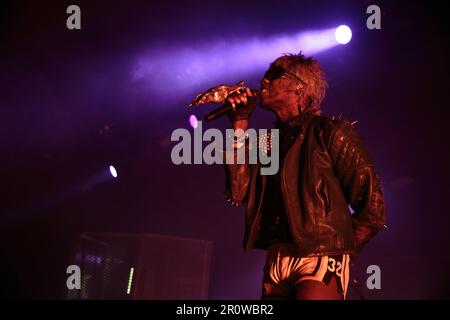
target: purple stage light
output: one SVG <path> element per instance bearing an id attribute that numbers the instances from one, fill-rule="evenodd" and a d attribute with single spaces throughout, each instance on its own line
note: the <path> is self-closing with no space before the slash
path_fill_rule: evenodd
<path id="1" fill-rule="evenodd" d="M 351 29 L 347 26 L 346 25 L 342 25 L 337 28 L 336 27 L 335 36 L 336 41 L 340 44 L 346 44 L 350 41 L 352 37 L 352 33 Z"/>
<path id="2" fill-rule="evenodd" d="M 272 61 L 284 53 L 297 53 L 301 51 L 307 55 L 314 55 L 338 45 L 335 38 L 336 27 L 319 30 L 312 30 L 290 35 L 282 35 L 269 38 L 265 37 L 248 38 L 244 43 L 241 38 L 234 38 L 212 41 L 206 41 L 188 46 L 169 46 L 154 47 L 137 56 L 130 74 L 132 82 L 136 85 L 141 85 L 144 90 L 152 90 L 153 94 L 163 97 L 166 101 L 172 97 L 175 90 L 178 95 L 185 94 L 193 94 L 200 90 L 204 90 L 206 86 L 210 86 L 222 83 L 235 83 L 246 78 L 249 74 L 258 72 L 262 74 Z"/>
<path id="3" fill-rule="evenodd" d="M 198 124 L 198 121 L 196 116 L 195 115 L 191 115 L 189 118 L 189 122 L 192 128 L 195 128 L 193 129 L 197 128 Z"/>

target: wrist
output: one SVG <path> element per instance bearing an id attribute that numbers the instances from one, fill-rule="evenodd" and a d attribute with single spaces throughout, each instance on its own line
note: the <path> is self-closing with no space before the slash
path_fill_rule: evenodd
<path id="1" fill-rule="evenodd" d="M 232 125 L 234 130 L 240 129 L 244 131 L 247 131 L 249 123 L 249 120 L 247 119 L 242 119 L 234 121 L 233 121 Z"/>

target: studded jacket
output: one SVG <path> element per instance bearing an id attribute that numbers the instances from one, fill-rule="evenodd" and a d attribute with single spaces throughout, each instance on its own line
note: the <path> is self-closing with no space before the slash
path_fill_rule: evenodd
<path id="1" fill-rule="evenodd" d="M 307 256 L 329 255 L 347 253 L 354 255 L 380 230 L 386 227 L 386 213 L 382 190 L 371 159 L 365 147 L 360 140 L 352 124 L 343 120 L 336 120 L 307 113 L 303 113 L 287 124 L 295 129 L 296 135 L 280 165 L 281 183 L 283 202 L 293 240 L 300 255 Z M 226 164 L 225 168 L 226 174 L 226 195 L 231 203 L 246 204 L 245 217 L 245 231 L 243 245 L 245 250 L 257 248 L 261 235 L 261 226 L 264 198 L 272 196 L 265 193 L 267 176 L 260 175 L 260 164 Z M 352 215 L 349 206 L 354 211 Z"/>

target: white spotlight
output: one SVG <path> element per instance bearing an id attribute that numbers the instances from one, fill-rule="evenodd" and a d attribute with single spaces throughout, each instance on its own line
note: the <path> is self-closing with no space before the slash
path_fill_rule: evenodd
<path id="1" fill-rule="evenodd" d="M 110 165 L 109 167 L 110 175 L 111 173 L 112 177 L 117 178 L 118 174 L 117 175 L 117 171 L 114 166 Z"/>
<path id="2" fill-rule="evenodd" d="M 347 26 L 346 25 L 342 25 L 338 27 L 335 32 L 335 37 L 336 41 L 340 44 L 346 44 L 350 41 L 352 37 L 352 33 L 351 29 Z"/>

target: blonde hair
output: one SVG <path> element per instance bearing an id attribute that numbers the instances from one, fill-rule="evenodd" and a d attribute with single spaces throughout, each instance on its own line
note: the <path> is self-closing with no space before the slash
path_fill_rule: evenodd
<path id="1" fill-rule="evenodd" d="M 328 89 L 328 83 L 323 69 L 316 59 L 311 57 L 307 58 L 301 52 L 298 54 L 285 54 L 274 61 L 270 66 L 281 66 L 301 79 L 306 85 L 300 93 L 299 102 L 306 110 L 314 111 L 316 113 L 320 114 L 321 110 L 321 104 L 325 96 Z"/>

